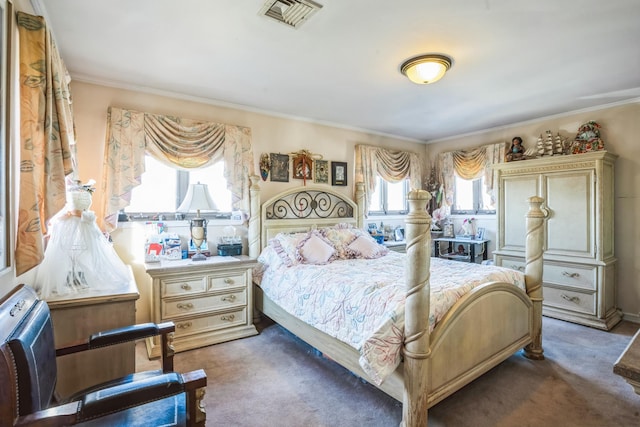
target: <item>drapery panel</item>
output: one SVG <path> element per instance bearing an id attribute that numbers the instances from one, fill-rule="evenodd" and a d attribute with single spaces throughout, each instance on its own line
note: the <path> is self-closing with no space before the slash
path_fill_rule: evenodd
<path id="1" fill-rule="evenodd" d="M 129 205 L 132 189 L 141 184 L 141 176 L 144 172 L 144 160 L 146 152 L 171 167 L 185 170 L 207 166 L 221 159 L 225 160 L 224 175 L 227 182 L 227 188 L 232 192 L 232 207 L 249 214 L 250 210 L 249 188 L 250 184 L 249 178 L 254 172 L 254 164 L 251 143 L 251 130 L 245 127 L 193 120 L 170 116 L 165 116 L 110 107 L 107 114 L 107 129 L 105 153 L 103 189 L 105 195 L 104 202 L 104 228 L 110 232 L 117 227 L 117 216 L 119 211 Z"/>
<path id="2" fill-rule="evenodd" d="M 70 77 L 42 17 L 17 12 L 17 22 L 19 42 L 20 82 L 20 166 L 19 180 L 20 184 L 15 256 L 16 264 L 16 275 L 20 275 L 39 264 L 44 256 L 43 235 L 47 230 L 47 222 L 64 207 L 66 200 L 66 175 L 76 174 L 75 149 L 75 132 L 71 97 L 69 89 Z"/>
<path id="3" fill-rule="evenodd" d="M 421 167 L 418 156 L 414 153 L 395 150 L 391 150 L 379 147 L 357 144 L 355 148 L 356 174 L 356 182 L 363 182 L 365 187 L 365 215 L 368 215 L 368 208 L 371 195 L 375 191 L 377 175 L 390 182 L 398 182 L 409 178 L 411 189 L 421 189 Z"/>
<path id="4" fill-rule="evenodd" d="M 470 150 L 464 150 L 441 153 L 439 156 L 439 167 L 441 174 L 441 178 L 444 189 L 444 200 L 446 205 L 450 207 L 453 203 L 455 184 L 455 174 L 466 180 L 473 180 L 484 176 L 485 182 L 485 192 L 491 196 L 493 203 L 495 200 L 494 183 L 492 165 L 503 161 L 506 149 L 506 143 L 497 143 L 483 146 Z"/>

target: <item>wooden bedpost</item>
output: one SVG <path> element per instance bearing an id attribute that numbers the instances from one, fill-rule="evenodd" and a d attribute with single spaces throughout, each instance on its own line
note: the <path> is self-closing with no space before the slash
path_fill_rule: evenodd
<path id="1" fill-rule="evenodd" d="M 428 359 L 430 355 L 429 319 L 430 307 L 430 287 L 429 282 L 431 237 L 430 232 L 431 218 L 425 209 L 432 195 L 423 190 L 411 190 L 408 195 L 409 207 L 409 213 L 405 221 L 406 248 L 407 256 L 405 268 L 406 284 L 407 293 L 405 307 L 404 375 L 403 418 L 401 425 L 405 427 L 427 426 L 427 416 L 429 383 L 430 377 Z"/>
<path id="2" fill-rule="evenodd" d="M 261 248 L 261 244 L 260 240 L 261 236 L 261 227 L 260 220 L 261 222 L 260 203 L 260 188 L 258 184 L 260 180 L 260 177 L 256 175 L 251 175 L 249 178 L 251 182 L 250 189 L 250 208 L 248 230 L 248 253 L 250 257 L 257 258 L 260 254 Z"/>
<path id="3" fill-rule="evenodd" d="M 526 235 L 526 250 L 525 255 L 526 261 L 525 272 L 526 290 L 533 304 L 533 332 L 532 343 L 525 347 L 524 354 L 527 358 L 538 360 L 544 359 L 542 344 L 542 312 L 543 290 L 542 284 L 543 280 L 543 253 L 544 229 L 546 213 L 540 207 L 545 200 L 537 196 L 533 196 L 528 199 L 530 207 L 526 217 L 527 234 Z"/>
<path id="4" fill-rule="evenodd" d="M 357 228 L 364 229 L 364 224 L 365 198 L 364 183 L 362 182 L 356 182 L 355 196 L 355 200 L 358 207 L 358 210 L 356 218 L 356 224 Z"/>

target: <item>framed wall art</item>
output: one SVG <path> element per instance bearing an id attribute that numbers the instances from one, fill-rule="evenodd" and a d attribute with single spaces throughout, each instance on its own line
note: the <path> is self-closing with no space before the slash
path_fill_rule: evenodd
<path id="1" fill-rule="evenodd" d="M 331 170 L 332 178 L 331 176 L 332 185 L 337 186 L 347 186 L 347 162 L 337 162 L 331 161 Z"/>
<path id="2" fill-rule="evenodd" d="M 304 155 L 300 155 L 293 158 L 293 178 L 295 179 L 312 180 L 312 174 L 313 160 L 309 157 Z"/>
<path id="3" fill-rule="evenodd" d="M 328 161 L 324 160 L 315 160 L 314 165 L 314 179 L 316 183 L 322 183 L 327 184 L 328 182 L 329 171 L 328 168 Z"/>
<path id="4" fill-rule="evenodd" d="M 273 182 L 289 182 L 289 156 L 285 154 L 274 153 L 270 153 L 270 172 L 271 178 L 269 179 Z"/>

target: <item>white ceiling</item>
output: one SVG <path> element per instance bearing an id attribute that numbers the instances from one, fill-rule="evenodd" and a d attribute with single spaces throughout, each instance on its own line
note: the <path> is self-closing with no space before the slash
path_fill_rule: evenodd
<path id="1" fill-rule="evenodd" d="M 315 0 L 324 6 L 297 30 L 257 14 L 265 0 L 31 0 L 47 19 L 72 79 L 197 98 L 209 102 L 422 141 L 428 141 L 640 97 L 640 0 Z M 413 85 L 398 70 L 408 57 L 426 53 L 446 54 L 453 58 L 453 66 L 443 79 L 433 85 Z"/>

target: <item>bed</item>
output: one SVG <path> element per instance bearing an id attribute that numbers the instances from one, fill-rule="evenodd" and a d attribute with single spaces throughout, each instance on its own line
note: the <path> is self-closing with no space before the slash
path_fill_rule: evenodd
<path id="1" fill-rule="evenodd" d="M 403 403 L 403 426 L 426 426 L 429 408 L 461 388 L 521 349 L 527 358 L 543 360 L 542 337 L 542 240 L 545 216 L 540 207 L 542 199 L 536 196 L 529 198 L 530 209 L 527 215 L 526 264 L 521 288 L 500 278 L 476 285 L 457 300 L 434 324 L 431 314 L 431 263 L 439 262 L 430 258 L 431 243 L 430 230 L 431 219 L 425 209 L 430 196 L 425 190 L 412 190 L 408 195 L 410 210 L 405 222 L 406 255 L 392 254 L 380 258 L 402 257 L 400 266 L 404 284 L 404 325 L 400 338 L 402 363 L 381 381 L 361 365 L 362 354 L 359 350 L 291 314 L 292 310 L 279 305 L 258 285 L 254 286 L 256 308 L 261 312 L 333 360 Z M 256 257 L 267 247 L 269 241 L 282 233 L 298 233 L 317 229 L 354 227 L 363 230 L 364 222 L 363 210 L 364 194 L 362 183 L 356 183 L 355 202 L 328 188 L 311 186 L 287 190 L 260 205 L 258 180 L 254 179 L 251 188 L 252 200 L 249 227 L 249 256 Z"/>

